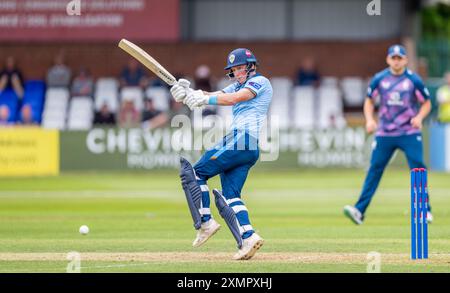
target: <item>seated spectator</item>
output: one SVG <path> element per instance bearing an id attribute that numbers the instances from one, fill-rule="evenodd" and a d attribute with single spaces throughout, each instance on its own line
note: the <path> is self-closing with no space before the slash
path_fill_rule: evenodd
<path id="1" fill-rule="evenodd" d="M 109 109 L 108 105 L 106 103 L 104 104 L 103 104 L 99 111 L 95 113 L 94 121 L 93 123 L 97 125 L 109 125 L 111 126 L 116 124 L 116 121 L 114 113 L 112 113 Z"/>
<path id="2" fill-rule="evenodd" d="M 148 129 L 152 129 L 164 126 L 168 121 L 168 115 L 165 113 L 159 110 L 155 109 L 153 101 L 151 98 L 147 98 L 144 102 L 144 109 L 142 115 L 142 127 Z"/>
<path id="3" fill-rule="evenodd" d="M 164 87 L 170 89 L 170 86 L 159 78 L 149 78 L 148 81 L 149 87 Z"/>
<path id="4" fill-rule="evenodd" d="M 169 125 L 174 117 L 177 115 L 184 115 L 189 117 L 191 113 L 191 111 L 188 106 L 184 105 L 186 104 L 176 102 L 174 99 L 170 99 L 170 109 L 168 112 L 168 121 Z"/>
<path id="5" fill-rule="evenodd" d="M 196 69 L 194 78 L 195 86 L 196 89 L 200 89 L 204 91 L 211 92 L 213 92 L 212 85 L 210 68 L 206 65 L 201 65 Z"/>
<path id="6" fill-rule="evenodd" d="M 310 57 L 303 59 L 302 65 L 299 70 L 297 76 L 297 84 L 301 86 L 315 86 L 315 87 L 319 86 L 320 82 L 320 75 L 317 69 L 314 59 Z"/>
<path id="7" fill-rule="evenodd" d="M 145 88 L 148 84 L 147 78 L 143 69 L 139 64 L 137 60 L 133 59 L 130 59 L 127 65 L 122 71 L 120 77 L 120 83 L 122 87 L 127 86 L 139 86 L 143 88 Z"/>
<path id="8" fill-rule="evenodd" d="M 0 108 L 0 125 L 4 126 L 10 124 L 8 121 L 10 115 L 10 111 L 7 105 L 1 105 Z"/>
<path id="9" fill-rule="evenodd" d="M 438 90 L 436 96 L 437 96 L 437 100 L 439 104 L 439 110 L 438 117 L 439 121 L 440 121 L 444 123 L 450 123 L 450 72 L 447 72 L 445 76 L 445 80 L 446 84 L 442 85 Z"/>
<path id="10" fill-rule="evenodd" d="M 125 99 L 122 103 L 119 114 L 119 126 L 122 128 L 135 128 L 140 126 L 141 120 L 141 113 L 137 110 L 133 100 L 129 100 Z"/>
<path id="11" fill-rule="evenodd" d="M 71 79 L 71 71 L 69 67 L 64 64 L 64 57 L 62 53 L 60 53 L 55 57 L 54 64 L 48 71 L 47 74 L 47 86 L 50 87 L 69 87 Z"/>
<path id="12" fill-rule="evenodd" d="M 194 78 L 195 86 L 196 89 L 200 89 L 207 92 L 214 92 L 212 85 L 211 75 L 210 68 L 206 65 L 201 65 L 196 69 Z M 202 113 L 203 116 L 211 115 L 215 115 L 217 113 L 216 108 L 218 107 L 211 105 L 206 105 L 203 110 Z"/>
<path id="13" fill-rule="evenodd" d="M 23 76 L 20 70 L 16 66 L 15 60 L 12 56 L 8 56 L 6 60 L 4 69 L 0 72 L 0 95 L 4 91 L 9 89 L 13 90 L 19 99 L 23 98 L 24 92 L 24 87 L 23 82 L 24 84 Z"/>
<path id="14" fill-rule="evenodd" d="M 27 125 L 33 125 L 38 123 L 33 119 L 33 113 L 32 108 L 30 104 L 26 104 L 22 106 L 21 111 L 20 120 L 20 124 Z"/>
<path id="15" fill-rule="evenodd" d="M 94 83 L 93 79 L 90 74 L 90 73 L 87 69 L 81 68 L 83 69 L 80 69 L 79 73 L 74 79 L 72 83 L 72 87 L 71 92 L 72 96 L 92 96 L 93 92 Z"/>

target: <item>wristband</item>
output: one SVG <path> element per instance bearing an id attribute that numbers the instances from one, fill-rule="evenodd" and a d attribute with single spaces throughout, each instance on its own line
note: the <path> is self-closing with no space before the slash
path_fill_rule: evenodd
<path id="1" fill-rule="evenodd" d="M 218 96 L 210 96 L 208 100 L 208 104 L 211 105 L 217 105 Z"/>

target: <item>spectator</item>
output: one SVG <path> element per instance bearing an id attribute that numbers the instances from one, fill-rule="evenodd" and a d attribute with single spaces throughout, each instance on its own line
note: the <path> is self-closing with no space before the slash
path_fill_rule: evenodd
<path id="1" fill-rule="evenodd" d="M 122 102 L 122 104 L 119 115 L 119 126 L 123 128 L 132 128 L 139 127 L 141 122 L 141 113 L 137 110 L 133 100 L 125 99 Z"/>
<path id="2" fill-rule="evenodd" d="M 196 69 L 194 79 L 195 84 L 195 88 L 200 89 L 206 92 L 213 92 L 213 91 L 210 68 L 206 65 L 201 65 Z M 215 115 L 217 113 L 216 108 L 216 106 L 212 105 L 206 105 L 203 110 L 202 113 L 203 116 L 211 115 Z"/>
<path id="3" fill-rule="evenodd" d="M 444 123 L 450 123 L 450 71 L 445 74 L 445 80 L 446 84 L 443 85 L 438 89 L 437 94 L 437 100 L 439 104 L 439 112 L 438 117 L 439 121 L 443 122 Z"/>
<path id="4" fill-rule="evenodd" d="M 7 105 L 1 105 L 0 108 L 0 125 L 6 125 L 11 124 L 8 121 L 10 115 L 10 111 Z"/>
<path id="5" fill-rule="evenodd" d="M 48 71 L 47 74 L 47 83 L 48 87 L 69 87 L 71 79 L 71 71 L 69 67 L 65 65 L 64 61 L 64 57 L 62 53 L 60 53 L 55 57 L 54 64 Z"/>
<path id="6" fill-rule="evenodd" d="M 168 121 L 168 115 L 165 113 L 159 110 L 155 109 L 153 101 L 151 98 L 147 98 L 144 102 L 144 109 L 142 115 L 142 127 L 148 129 L 152 129 L 160 127 L 165 125 Z"/>
<path id="7" fill-rule="evenodd" d="M 170 86 L 159 78 L 149 78 L 148 81 L 149 86 L 152 87 L 161 87 L 165 88 L 170 89 Z"/>
<path id="8" fill-rule="evenodd" d="M 200 89 L 204 91 L 211 92 L 213 92 L 212 85 L 210 68 L 206 65 L 201 65 L 196 69 L 194 78 L 195 84 L 195 88 Z"/>
<path id="9" fill-rule="evenodd" d="M 79 70 L 79 74 L 74 78 L 72 85 L 72 96 L 92 96 L 93 92 L 94 81 L 90 74 L 89 70 L 83 68 Z"/>
<path id="10" fill-rule="evenodd" d="M 317 69 L 316 64 L 313 58 L 309 57 L 303 60 L 302 65 L 299 70 L 298 72 L 297 79 L 297 84 L 301 86 L 315 86 L 315 87 L 319 86 L 320 82 L 320 75 Z"/>
<path id="11" fill-rule="evenodd" d="M 188 106 L 184 105 L 186 104 L 176 102 L 174 99 L 170 99 L 170 109 L 168 112 L 168 122 L 170 123 L 173 118 L 177 115 L 184 115 L 189 117 L 191 113 L 191 112 Z"/>
<path id="12" fill-rule="evenodd" d="M 103 104 L 99 111 L 95 113 L 94 122 L 94 124 L 99 125 L 115 125 L 116 123 L 115 115 L 109 109 L 108 105 L 106 104 L 107 103 Z"/>
<path id="13" fill-rule="evenodd" d="M 12 89 L 15 93 L 19 99 L 23 98 L 24 92 L 23 80 L 23 76 L 20 70 L 16 66 L 15 60 L 12 56 L 8 56 L 6 60 L 4 69 L 0 72 L 0 95 L 4 90 L 8 90 Z"/>
<path id="14" fill-rule="evenodd" d="M 20 119 L 21 124 L 26 125 L 30 125 L 37 124 L 36 121 L 33 120 L 33 113 L 32 108 L 30 104 L 26 104 L 22 106 L 21 111 L 21 121 Z"/>
<path id="15" fill-rule="evenodd" d="M 147 78 L 144 71 L 137 61 L 134 59 L 130 59 L 127 65 L 122 71 L 120 77 L 120 83 L 122 87 L 125 86 L 139 86 L 143 88 L 145 88 L 146 87 L 148 83 Z"/>

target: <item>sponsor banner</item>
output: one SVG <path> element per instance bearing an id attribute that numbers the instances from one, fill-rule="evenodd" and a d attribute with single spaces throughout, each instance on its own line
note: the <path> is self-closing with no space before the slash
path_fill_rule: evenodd
<path id="1" fill-rule="evenodd" d="M 173 169 L 179 167 L 179 158 L 180 154 L 191 161 L 195 161 L 199 156 L 200 152 L 185 151 L 183 148 L 177 149 L 172 148 L 172 141 L 174 132 L 167 128 L 150 131 L 141 129 L 95 128 L 89 131 L 73 131 L 61 132 L 61 170 L 123 170 L 128 169 L 132 170 Z"/>
<path id="2" fill-rule="evenodd" d="M 95 128 L 89 131 L 69 131 L 61 132 L 36 128 L 0 128 L 0 176 L 58 175 L 60 170 L 135 170 L 178 169 L 180 155 L 193 162 L 200 158 L 205 146 L 210 147 L 221 139 L 200 131 L 195 133 L 167 128 L 153 130 L 133 129 Z M 367 136 L 363 128 L 344 128 L 342 129 L 310 130 L 283 130 L 265 140 L 263 134 L 260 139 L 260 162 L 256 165 L 255 169 L 316 168 L 367 168 L 369 161 L 373 137 Z M 450 162 L 448 153 L 443 154 L 436 147 L 443 150 L 449 149 L 441 146 L 450 145 L 450 127 L 432 128 L 430 135 L 430 152 L 428 152 L 428 143 L 424 143 L 424 154 L 430 153 L 431 161 L 430 167 L 435 170 L 449 170 Z M 389 164 L 406 168 L 407 164 L 404 155 L 396 153 Z M 428 142 L 428 131 L 424 131 L 424 142 Z"/>
<path id="3" fill-rule="evenodd" d="M 58 131 L 50 130 L 45 130 L 38 128 L 8 128 L 0 129 L 0 176 L 14 176 L 47 175 L 59 175 L 59 135 Z"/>
<path id="4" fill-rule="evenodd" d="M 295 165 L 299 167 L 315 167 L 319 168 L 332 167 L 361 168 L 366 166 L 368 161 L 368 154 L 370 154 L 370 145 L 371 139 L 366 134 L 363 128 L 344 128 L 340 129 L 304 130 L 298 130 L 280 131 L 279 143 L 280 157 L 278 164 L 283 165 L 287 165 L 289 161 L 284 161 L 282 157 L 288 157 L 287 154 L 292 153 L 295 155 Z"/>
<path id="5" fill-rule="evenodd" d="M 116 41 L 126 37 L 131 40 L 150 41 L 176 41 L 179 37 L 179 0 L 58 0 L 1 0 L 0 5 L 0 41 Z"/>
<path id="6" fill-rule="evenodd" d="M 134 129 L 96 128 L 86 132 L 82 131 L 78 132 L 70 131 L 61 133 L 61 170 L 112 169 L 148 170 L 166 168 L 177 169 L 179 165 L 179 154 L 194 162 L 199 158 L 204 150 L 205 141 L 212 139 L 205 132 L 193 133 L 187 131 L 183 133 L 176 129 L 165 128 L 152 130 Z M 341 129 L 311 130 L 282 130 L 273 137 L 266 139 L 261 138 L 259 144 L 261 149 L 260 162 L 256 168 L 296 168 L 303 167 L 326 168 L 330 167 L 343 168 L 363 168 L 367 166 L 370 156 L 370 146 L 372 138 L 367 136 L 363 128 L 345 128 Z"/>

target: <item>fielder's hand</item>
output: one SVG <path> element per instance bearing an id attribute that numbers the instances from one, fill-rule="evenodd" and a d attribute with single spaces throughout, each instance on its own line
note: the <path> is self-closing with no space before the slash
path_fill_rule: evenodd
<path id="1" fill-rule="evenodd" d="M 411 124 L 414 128 L 421 129 L 422 129 L 422 118 L 418 116 L 415 116 L 415 117 L 411 119 Z"/>
<path id="2" fill-rule="evenodd" d="M 376 121 L 372 119 L 373 120 L 367 120 L 366 125 L 366 130 L 368 134 L 370 134 L 376 131 L 376 130 L 378 126 Z"/>
<path id="3" fill-rule="evenodd" d="M 202 90 L 197 90 L 189 93 L 188 94 L 186 98 L 184 99 L 183 103 L 185 104 L 192 110 L 197 107 L 200 107 L 207 104 L 210 96 L 204 95 Z"/>
<path id="4" fill-rule="evenodd" d="M 190 82 L 188 80 L 184 79 L 179 79 L 177 83 L 175 85 L 174 84 L 170 90 L 171 93 L 176 102 L 183 102 L 183 101 L 186 97 L 188 93 L 192 91 L 193 90 L 189 88 L 190 84 Z"/>

